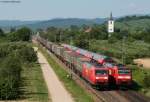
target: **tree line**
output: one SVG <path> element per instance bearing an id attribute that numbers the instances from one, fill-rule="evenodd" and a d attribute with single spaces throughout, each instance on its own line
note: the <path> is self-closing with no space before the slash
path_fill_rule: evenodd
<path id="1" fill-rule="evenodd" d="M 29 41 L 32 35 L 32 30 L 26 27 L 25 27 L 18 29 L 12 28 L 11 27 L 10 32 L 6 33 L 1 29 L 0 30 L 0 39 L 5 39 L 5 41 L 15 42 L 18 41 Z"/>

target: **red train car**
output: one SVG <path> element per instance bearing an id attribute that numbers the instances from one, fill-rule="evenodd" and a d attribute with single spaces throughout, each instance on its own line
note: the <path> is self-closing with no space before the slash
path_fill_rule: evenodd
<path id="1" fill-rule="evenodd" d="M 65 44 L 62 44 L 63 47 L 64 45 L 64 47 L 76 52 L 82 55 L 83 55 L 88 58 L 93 59 L 101 64 L 104 64 L 106 62 L 112 62 L 112 59 L 110 57 L 103 55 L 102 55 L 88 51 L 80 48 L 69 45 Z"/>

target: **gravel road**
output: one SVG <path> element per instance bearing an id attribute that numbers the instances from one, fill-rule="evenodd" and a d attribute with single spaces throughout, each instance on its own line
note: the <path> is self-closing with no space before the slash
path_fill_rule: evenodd
<path id="1" fill-rule="evenodd" d="M 72 97 L 71 96 L 69 92 L 68 94 L 68 92 L 64 87 L 62 83 L 60 81 L 51 67 L 48 63 L 46 59 L 41 52 L 39 52 L 37 53 L 38 57 L 38 60 L 41 65 L 42 70 L 44 78 L 46 82 L 48 88 L 50 99 L 51 97 L 52 102 L 74 102 Z"/>

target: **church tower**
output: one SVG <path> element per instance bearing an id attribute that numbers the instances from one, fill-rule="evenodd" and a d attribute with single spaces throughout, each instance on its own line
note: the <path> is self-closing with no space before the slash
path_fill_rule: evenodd
<path id="1" fill-rule="evenodd" d="M 114 22 L 112 14 L 112 13 L 111 11 L 110 17 L 108 21 L 108 31 L 110 37 L 112 32 L 113 34 L 114 32 Z"/>

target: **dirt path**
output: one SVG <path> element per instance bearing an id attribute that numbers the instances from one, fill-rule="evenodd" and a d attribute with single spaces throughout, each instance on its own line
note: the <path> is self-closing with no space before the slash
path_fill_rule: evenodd
<path id="1" fill-rule="evenodd" d="M 73 98 L 71 96 L 64 87 L 62 83 L 61 83 L 56 75 L 49 64 L 48 63 L 46 59 L 41 52 L 39 52 L 37 53 L 38 57 L 38 60 L 41 65 L 42 70 L 44 78 L 46 82 L 50 96 L 52 100 L 52 102 L 73 102 Z"/>
<path id="2" fill-rule="evenodd" d="M 145 68 L 150 69 L 150 58 L 147 58 L 143 59 L 135 59 L 134 62 L 140 66 L 141 65 Z"/>

